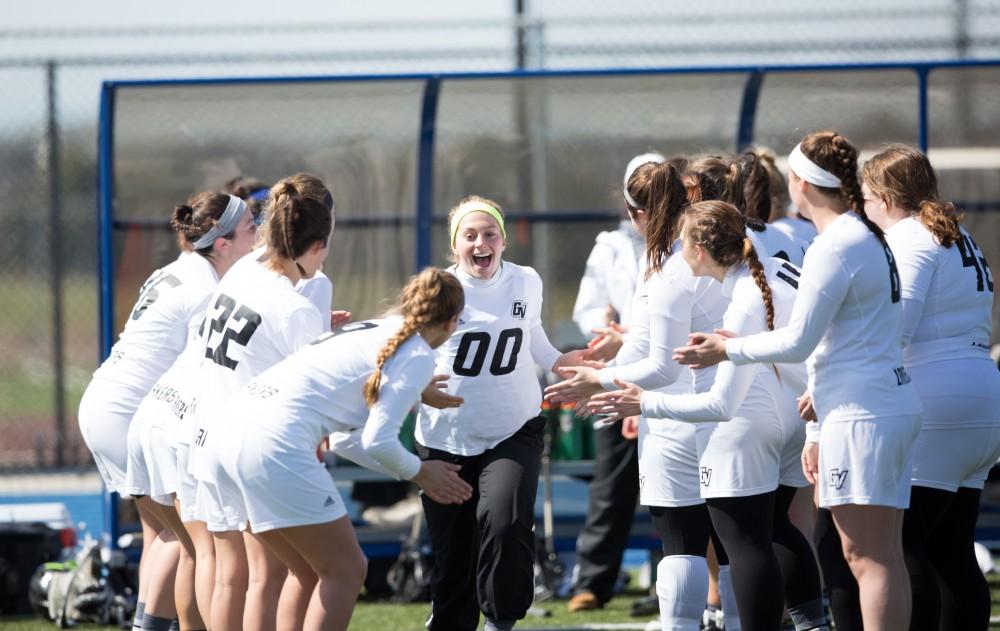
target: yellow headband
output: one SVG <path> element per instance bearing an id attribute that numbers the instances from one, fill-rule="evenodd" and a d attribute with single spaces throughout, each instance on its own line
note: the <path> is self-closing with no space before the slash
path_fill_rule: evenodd
<path id="1" fill-rule="evenodd" d="M 478 201 L 469 201 L 460 205 L 452 217 L 450 228 L 452 248 L 455 244 L 458 228 L 462 220 L 468 215 L 474 212 L 482 212 L 488 214 L 496 220 L 500 228 L 504 240 L 506 240 L 506 235 L 503 216 L 496 208 L 484 202 Z"/>

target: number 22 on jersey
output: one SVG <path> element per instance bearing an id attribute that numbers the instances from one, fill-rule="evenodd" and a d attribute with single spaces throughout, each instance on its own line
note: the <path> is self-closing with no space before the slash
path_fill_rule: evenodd
<path id="1" fill-rule="evenodd" d="M 239 362 L 231 358 L 228 353 L 230 341 L 245 347 L 261 323 L 261 316 L 255 311 L 244 305 L 237 307 L 237 303 L 233 298 L 221 293 L 214 304 L 215 314 L 211 320 L 205 319 L 198 334 L 206 337 L 205 357 L 211 359 L 217 364 L 235 370 Z M 205 323 L 210 325 L 206 336 Z"/>

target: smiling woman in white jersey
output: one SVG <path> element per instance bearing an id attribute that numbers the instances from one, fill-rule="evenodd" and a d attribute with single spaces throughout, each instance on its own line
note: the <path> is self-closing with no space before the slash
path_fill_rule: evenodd
<path id="1" fill-rule="evenodd" d="M 410 279 L 402 292 L 397 315 L 347 325 L 323 336 L 256 377 L 230 400 L 228 414 L 235 419 L 232 435 L 220 454 L 228 474 L 237 481 L 252 531 L 292 568 L 309 567 L 320 577 L 302 619 L 304 628 L 345 630 L 366 575 L 366 561 L 356 539 L 346 508 L 327 469 L 316 457 L 316 445 L 331 432 L 355 434 L 369 467 L 397 478 L 414 480 L 427 495 L 442 503 L 461 503 L 470 497 L 473 489 L 457 476 L 458 466 L 438 461 L 423 462 L 400 444 L 398 437 L 403 420 L 432 379 L 435 362 L 433 350 L 453 334 L 463 303 L 463 290 L 455 276 L 433 267 Z"/>
<path id="2" fill-rule="evenodd" d="M 460 476 L 475 489 L 472 500 L 459 505 L 443 505 L 424 495 L 423 502 L 435 558 L 432 580 L 432 611 L 428 629 L 475 630 L 482 610 L 488 629 L 509 629 L 525 615 L 533 599 L 534 508 L 540 464 L 544 420 L 540 415 L 541 393 L 534 364 L 548 371 L 559 365 L 579 362 L 580 352 L 563 356 L 551 345 L 541 325 L 542 281 L 533 269 L 503 261 L 506 237 L 502 212 L 497 203 L 481 197 L 468 197 L 450 211 L 450 242 L 456 263 L 449 270 L 461 281 L 466 297 L 456 333 L 437 351 L 437 373 L 448 375 L 447 398 L 465 400 L 459 408 L 439 409 L 434 402 L 440 391 L 430 386 L 418 419 L 416 434 L 418 454 L 422 460 L 441 460 L 462 466 Z"/>
<path id="3" fill-rule="evenodd" d="M 646 268 L 636 292 L 642 305 L 633 308 L 632 330 L 613 365 L 599 370 L 592 367 L 574 367 L 560 371 L 569 378 L 546 389 L 546 396 L 555 401 L 579 401 L 602 391 L 617 389 L 616 378 L 651 389 L 667 388 L 677 394 L 706 391 L 711 387 L 715 370 L 694 374 L 671 359 L 672 349 L 694 330 L 720 327 L 725 309 L 720 284 L 711 278 L 695 278 L 681 256 L 676 254 L 679 223 L 689 195 L 673 163 L 643 164 L 628 180 L 627 191 L 645 217 Z M 712 526 L 700 489 L 696 427 L 670 419 L 639 417 L 639 471 L 640 503 L 648 507 L 663 547 L 664 558 L 658 564 L 656 589 L 660 605 L 661 622 L 664 628 L 698 629 L 708 594 L 708 569 L 706 556 Z M 728 615 L 736 616 L 727 566 L 720 574 L 720 589 Z M 715 547 L 721 567 L 729 564 L 721 545 Z"/>
<path id="4" fill-rule="evenodd" d="M 196 327 L 204 307 L 204 296 L 234 261 L 248 250 L 253 241 L 254 225 L 245 205 L 238 198 L 203 192 L 174 210 L 170 224 L 177 233 L 182 253 L 176 261 L 154 272 L 142 286 L 138 299 L 110 356 L 96 372 L 81 401 L 79 419 L 82 434 L 93 455 L 108 491 L 125 493 L 127 484 L 127 438 L 130 423 L 141 401 L 156 381 L 170 366 L 185 347 L 192 324 Z M 140 565 L 140 602 L 144 605 L 148 559 L 155 555 L 154 545 L 163 526 L 159 519 L 144 508 L 140 508 L 144 537 L 144 553 Z M 173 606 L 171 601 L 157 613 L 169 613 Z M 143 612 L 137 610 L 136 620 L 141 624 Z M 160 566 L 172 572 L 170 562 Z"/>
<path id="5" fill-rule="evenodd" d="M 239 509 L 239 489 L 221 468 L 217 454 L 218 446 L 226 441 L 230 422 L 227 412 L 228 398 L 255 376 L 325 332 L 324 318 L 315 307 L 294 288 L 302 278 L 311 278 L 326 260 L 334 216 L 326 204 L 300 195 L 291 183 L 278 183 L 269 209 L 267 250 L 261 255 L 258 251 L 240 261 L 220 283 L 208 309 L 202 331 L 205 348 L 198 379 L 202 387 L 198 393 L 190 451 L 189 471 L 198 481 L 195 516 L 206 524 L 215 541 L 216 573 L 210 608 L 213 629 L 261 628 L 273 625 L 283 584 L 300 591 L 289 597 L 292 606 L 309 597 L 316 577 L 294 575 L 294 580 L 284 581 L 285 569 L 249 532 L 243 537 L 239 530 L 247 518 Z"/>
<path id="6" fill-rule="evenodd" d="M 922 429 L 914 448 L 911 502 L 904 521 L 903 541 L 913 588 L 912 630 L 986 628 L 990 613 L 990 592 L 975 559 L 973 541 L 983 483 L 990 469 L 1000 456 L 1000 376 L 989 356 L 994 280 L 991 269 L 971 235 L 963 227 L 953 205 L 939 200 L 936 174 L 926 156 L 909 146 L 892 146 L 873 157 L 864 165 L 862 186 L 867 214 L 885 231 L 900 272 L 903 321 L 904 365 L 923 404 Z"/>
<path id="7" fill-rule="evenodd" d="M 677 349 L 678 360 L 696 366 L 709 366 L 730 358 L 735 364 L 803 361 L 807 358 L 812 399 L 821 426 L 817 460 L 817 444 L 808 442 L 802 456 L 807 477 L 818 482 L 820 507 L 829 508 L 843 542 L 841 551 L 819 548 L 827 587 L 835 591 L 844 579 L 830 574 L 837 551 L 844 555 L 860 589 L 860 618 L 834 608 L 835 622 L 839 628 L 853 628 L 851 620 L 861 618 L 867 630 L 897 629 L 908 624 L 910 589 L 901 547 L 902 515 L 909 501 L 911 448 L 919 430 L 920 403 L 902 365 L 899 273 L 880 229 L 865 217 L 857 173 L 857 149 L 836 132 L 820 132 L 807 136 L 789 157 L 789 189 L 796 207 L 807 208 L 821 234 L 807 252 L 790 324 L 774 331 L 731 340 L 718 334 L 702 333 L 692 336 L 692 345 Z"/>
<path id="8" fill-rule="evenodd" d="M 797 382 L 799 394 L 805 390 L 805 366 L 798 364 L 738 366 L 726 362 L 718 370 L 710 391 L 694 394 L 664 394 L 629 385 L 626 390 L 595 395 L 590 402 L 592 410 L 626 416 L 636 414 L 696 423 L 702 490 L 712 521 L 729 557 L 742 630 L 777 628 L 781 621 L 783 595 L 798 630 L 822 628 L 826 624 L 818 572 L 810 545 L 788 519 L 788 507 L 798 488 L 807 485 L 798 462 L 806 432 L 795 408 L 795 397 L 783 389 L 782 382 Z M 748 220 L 733 206 L 718 200 L 691 205 L 684 214 L 681 254 L 696 277 L 709 276 L 721 282 L 723 296 L 730 300 L 723 322 L 725 328 L 746 335 L 771 330 L 788 322 L 799 277 L 798 268 L 778 258 L 759 259 L 746 233 Z M 727 617 L 727 626 L 735 626 L 736 620 Z"/>

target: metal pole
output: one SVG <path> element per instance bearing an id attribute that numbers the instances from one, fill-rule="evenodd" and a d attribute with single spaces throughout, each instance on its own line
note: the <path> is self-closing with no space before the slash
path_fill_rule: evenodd
<path id="1" fill-rule="evenodd" d="M 525 19 L 525 0 L 515 0 L 514 4 L 515 20 L 515 69 L 522 70 L 527 67 L 527 60 L 526 43 L 527 37 Z"/>
<path id="2" fill-rule="evenodd" d="M 46 65 L 47 99 L 47 129 L 46 140 L 49 187 L 49 221 L 50 279 L 52 299 L 52 330 L 54 389 L 55 464 L 60 467 L 65 465 L 65 435 L 66 426 L 65 381 L 62 292 L 63 276 L 61 213 L 59 134 L 57 110 L 57 63 L 50 60 Z"/>
<path id="3" fill-rule="evenodd" d="M 955 0 L 955 46 L 957 58 L 961 60 L 967 57 L 971 43 L 971 39 L 969 33 L 969 13 L 968 0 Z"/>

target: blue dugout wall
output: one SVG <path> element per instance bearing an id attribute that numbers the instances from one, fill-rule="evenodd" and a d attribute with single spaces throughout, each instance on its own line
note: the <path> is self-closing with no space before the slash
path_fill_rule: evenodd
<path id="1" fill-rule="evenodd" d="M 614 226 L 621 214 L 621 171 L 630 157 L 653 148 L 669 155 L 735 151 L 753 145 L 769 146 L 782 157 L 810 130 L 837 128 L 870 155 L 888 142 L 904 142 L 928 151 L 940 174 L 942 195 L 966 211 L 966 222 L 990 261 L 1000 259 L 1000 60 L 967 62 L 698 68 L 324 77 L 280 77 L 163 81 L 110 81 L 103 84 L 99 133 L 100 349 L 106 357 L 143 278 L 177 255 L 165 223 L 171 208 L 197 190 L 215 189 L 240 172 L 270 181 L 297 171 L 311 171 L 331 185 L 337 207 L 337 229 L 325 271 L 335 280 L 335 304 L 364 317 L 378 312 L 410 273 L 448 258 L 444 221 L 451 206 L 468 193 L 494 197 L 506 209 L 512 229 L 507 258 L 536 267 L 546 283 L 545 321 L 553 339 L 568 345 L 580 340 L 568 319 L 584 263 L 597 231 Z M 117 532 L 116 511 L 111 510 L 112 535 Z"/>

